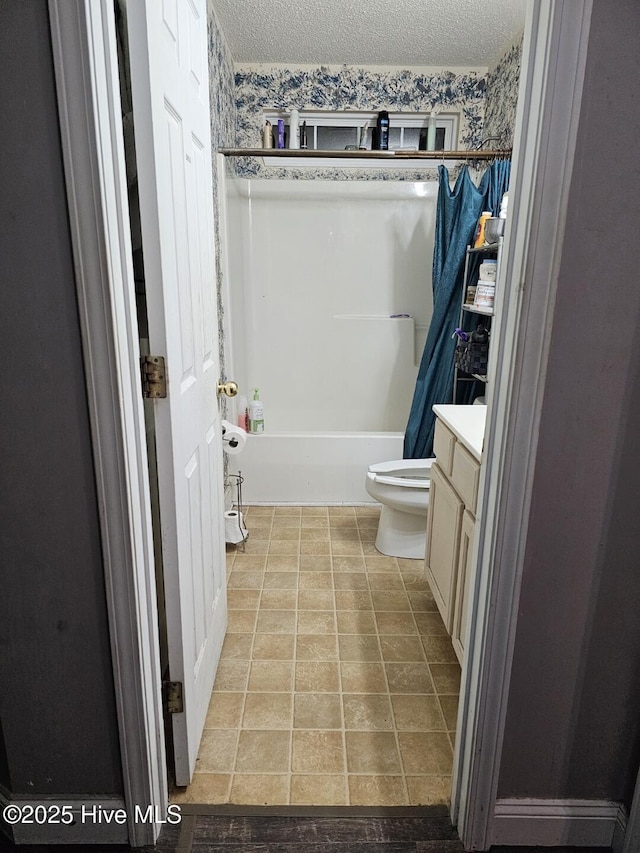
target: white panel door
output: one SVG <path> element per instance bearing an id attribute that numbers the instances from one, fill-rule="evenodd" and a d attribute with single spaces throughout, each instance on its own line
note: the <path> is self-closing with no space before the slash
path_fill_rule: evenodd
<path id="1" fill-rule="evenodd" d="M 172 715 L 176 780 L 178 786 L 190 783 L 226 627 L 226 608 L 221 431 L 216 392 L 219 368 L 208 84 L 206 0 L 132 0 L 127 7 L 136 150 L 151 353 L 166 357 L 168 397 L 154 402 L 170 679 L 183 682 L 184 712 Z"/>

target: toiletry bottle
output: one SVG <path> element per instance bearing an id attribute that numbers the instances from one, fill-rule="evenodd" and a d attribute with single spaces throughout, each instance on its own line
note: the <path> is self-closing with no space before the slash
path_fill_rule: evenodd
<path id="1" fill-rule="evenodd" d="M 263 128 L 262 139 L 263 148 L 274 148 L 273 128 L 270 122 L 267 119 Z"/>
<path id="2" fill-rule="evenodd" d="M 277 149 L 285 149 L 284 134 L 284 119 L 278 119 L 277 126 Z"/>
<path id="3" fill-rule="evenodd" d="M 389 146 L 389 116 L 388 112 L 383 110 L 379 112 L 376 123 L 377 135 L 376 146 L 377 150 L 388 150 Z"/>
<path id="4" fill-rule="evenodd" d="M 259 398 L 259 390 L 257 387 L 254 391 L 254 396 L 249 406 L 249 432 L 254 434 L 263 433 L 264 431 L 264 418 L 263 405 Z"/>
<path id="5" fill-rule="evenodd" d="M 485 232 L 486 220 L 492 217 L 491 211 L 483 211 L 479 218 L 474 243 L 474 248 L 482 248 L 485 244 Z"/>
<path id="6" fill-rule="evenodd" d="M 300 128 L 300 148 L 304 150 L 308 149 L 307 129 L 306 124 L 304 120 Z"/>
<path id="7" fill-rule="evenodd" d="M 246 396 L 242 395 L 237 398 L 237 425 L 246 431 L 248 431 L 248 424 L 247 401 Z"/>
<path id="8" fill-rule="evenodd" d="M 508 199 L 508 192 L 505 192 L 502 197 L 501 202 L 499 214 L 500 219 L 507 219 Z"/>
<path id="9" fill-rule="evenodd" d="M 362 127 L 360 131 L 359 140 L 359 150 L 367 150 L 367 133 L 369 124 L 367 121 Z"/>
<path id="10" fill-rule="evenodd" d="M 427 151 L 435 151 L 436 137 L 436 111 L 432 111 L 428 122 L 427 139 Z"/>
<path id="11" fill-rule="evenodd" d="M 290 114 L 289 127 L 289 132 L 288 145 L 289 149 L 299 149 L 300 145 L 299 114 L 298 109 L 292 109 Z"/>

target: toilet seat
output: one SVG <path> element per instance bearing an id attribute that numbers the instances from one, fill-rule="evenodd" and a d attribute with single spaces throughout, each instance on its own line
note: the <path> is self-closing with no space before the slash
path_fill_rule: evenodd
<path id="1" fill-rule="evenodd" d="M 376 482 L 387 485 L 428 490 L 430 486 L 430 471 L 434 458 L 427 459 L 409 459 L 378 463 L 371 465 L 368 470 Z"/>

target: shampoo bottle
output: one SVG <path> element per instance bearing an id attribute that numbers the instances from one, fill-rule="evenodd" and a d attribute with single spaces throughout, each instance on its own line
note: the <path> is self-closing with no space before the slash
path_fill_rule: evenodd
<path id="1" fill-rule="evenodd" d="M 427 139 L 427 151 L 435 151 L 436 137 L 436 111 L 432 111 L 428 122 Z"/>
<path id="2" fill-rule="evenodd" d="M 388 150 L 389 144 L 389 115 L 387 111 L 380 111 L 378 115 L 376 124 L 377 134 L 376 146 L 377 150 Z"/>
<path id="3" fill-rule="evenodd" d="M 299 111 L 293 108 L 290 113 L 288 147 L 291 149 L 299 149 L 300 145 Z"/>
<path id="4" fill-rule="evenodd" d="M 237 425 L 246 431 L 248 431 L 248 424 L 247 401 L 246 396 L 239 396 L 237 399 Z"/>
<path id="5" fill-rule="evenodd" d="M 264 418 L 263 405 L 259 398 L 259 390 L 257 387 L 254 391 L 254 396 L 249 406 L 249 432 L 253 434 L 264 433 Z"/>

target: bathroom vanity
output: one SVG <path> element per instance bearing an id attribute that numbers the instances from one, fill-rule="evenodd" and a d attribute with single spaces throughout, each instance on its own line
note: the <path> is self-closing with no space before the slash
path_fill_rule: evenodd
<path id="1" fill-rule="evenodd" d="M 465 631 L 469 597 L 472 581 L 470 566 L 475 529 L 478 488 L 486 418 L 486 406 L 472 405 L 437 405 L 432 408 L 437 416 L 434 441 L 435 462 L 432 467 L 425 558 L 425 566 L 428 581 L 459 661 L 463 660 Z"/>

